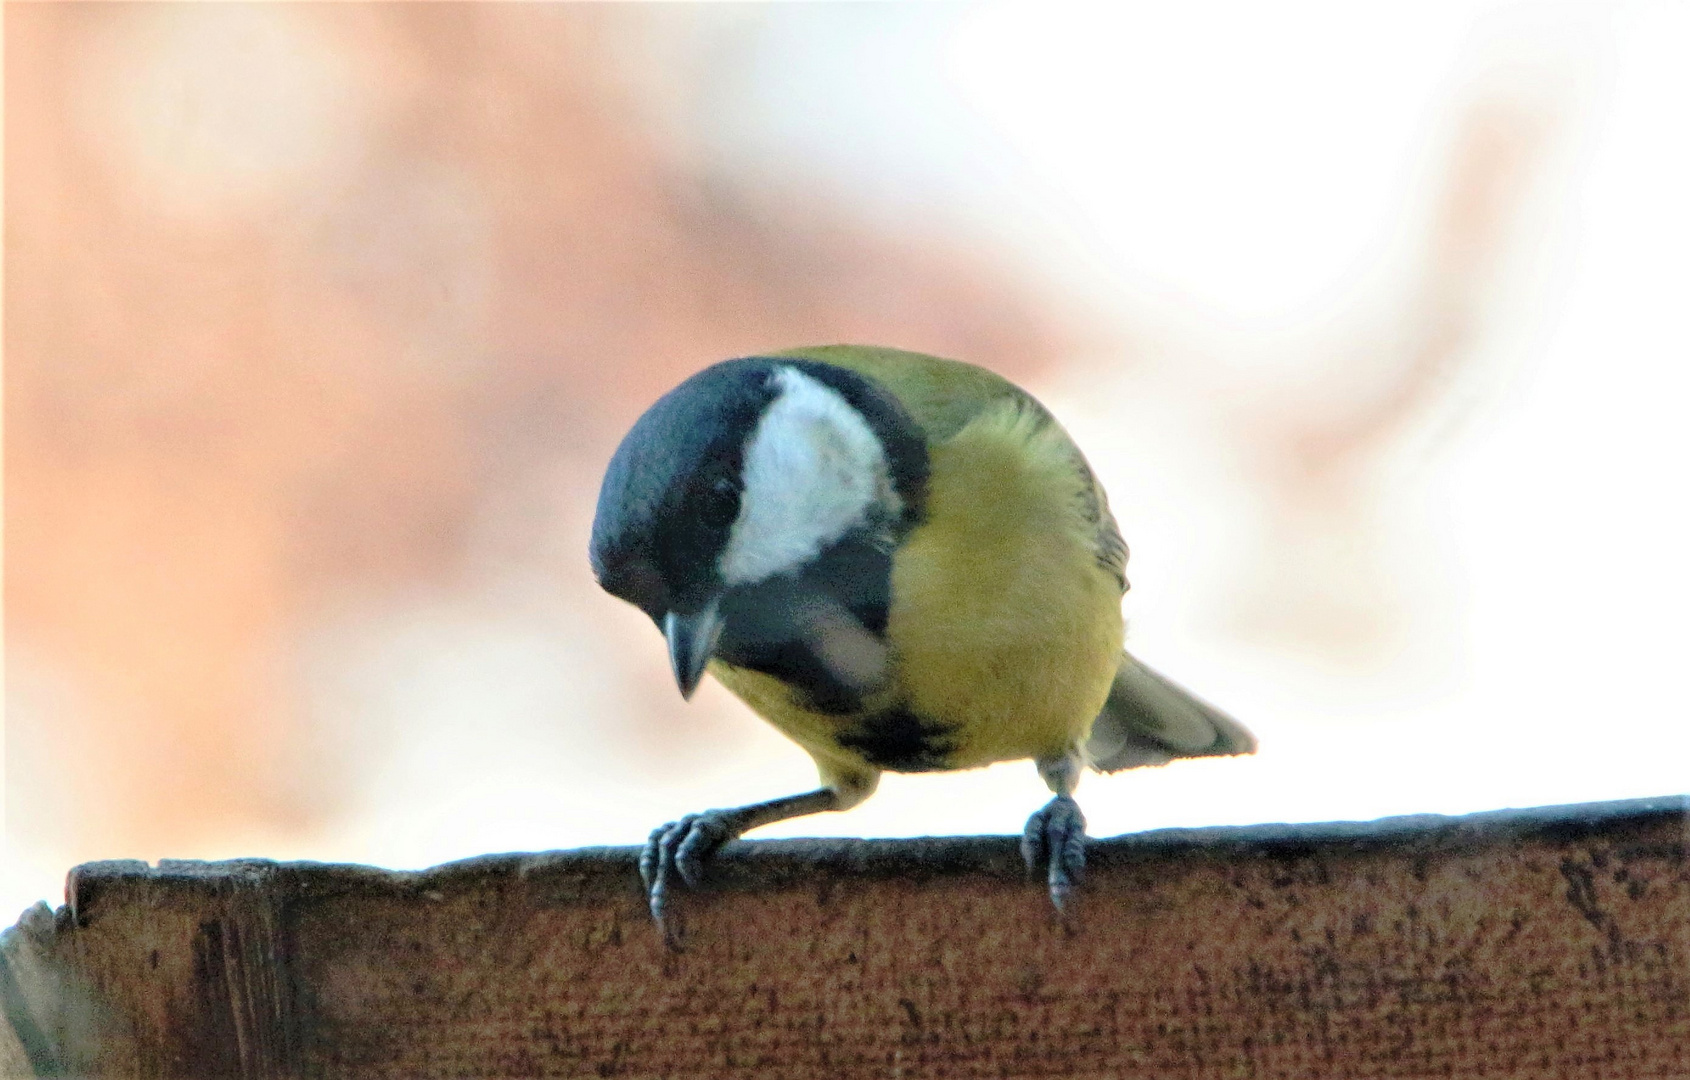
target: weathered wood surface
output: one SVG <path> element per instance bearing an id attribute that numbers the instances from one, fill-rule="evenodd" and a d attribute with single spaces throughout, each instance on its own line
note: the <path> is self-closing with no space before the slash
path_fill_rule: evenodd
<path id="1" fill-rule="evenodd" d="M 667 952 L 646 920 L 631 849 L 485 857 L 413 874 L 309 863 L 92 863 L 71 873 L 64 909 L 34 908 L 0 940 L 0 1062 L 39 1075 L 171 1077 L 362 1076 L 804 1077 L 1621 1078 L 1690 1078 L 1690 880 L 1684 799 L 1339 825 L 1161 832 L 1095 842 L 1081 905 L 1069 927 L 1054 922 L 1041 886 L 1026 881 L 1009 838 L 739 843 L 724 851 L 707 893 L 682 896 L 686 950 Z"/>

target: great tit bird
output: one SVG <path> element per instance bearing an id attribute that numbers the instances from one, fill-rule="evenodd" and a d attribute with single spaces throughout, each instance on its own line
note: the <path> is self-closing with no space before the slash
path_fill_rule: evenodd
<path id="1" fill-rule="evenodd" d="M 831 345 L 723 361 L 688 378 L 643 414 L 618 446 L 603 480 L 590 541 L 591 565 L 602 588 L 642 609 L 662 629 L 679 692 L 689 698 L 706 670 L 815 759 L 820 789 L 753 805 L 689 815 L 653 831 L 639 862 L 652 914 L 666 934 L 665 909 L 675 877 L 696 888 L 706 859 L 727 840 L 774 821 L 856 806 L 874 792 L 881 772 L 955 770 L 1030 757 L 1054 795 L 1027 823 L 1021 847 L 1030 869 L 1045 867 L 1050 897 L 1060 910 L 1084 864 L 1084 819 L 1072 795 L 1083 768 L 1112 771 L 1187 757 L 1251 753 L 1257 745 L 1249 730 L 1124 653 L 1121 609 L 1127 552 L 1099 482 L 1066 432 L 1034 398 L 1005 379 L 974 365 L 886 348 Z"/>

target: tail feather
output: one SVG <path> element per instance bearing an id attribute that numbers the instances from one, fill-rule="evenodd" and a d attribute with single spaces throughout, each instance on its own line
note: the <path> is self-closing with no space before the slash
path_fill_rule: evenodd
<path id="1" fill-rule="evenodd" d="M 1255 737 L 1243 725 L 1136 660 L 1124 652 L 1107 700 L 1092 729 L 1085 751 L 1093 768 L 1106 772 L 1162 764 L 1177 758 L 1251 754 L 1258 748 Z"/>

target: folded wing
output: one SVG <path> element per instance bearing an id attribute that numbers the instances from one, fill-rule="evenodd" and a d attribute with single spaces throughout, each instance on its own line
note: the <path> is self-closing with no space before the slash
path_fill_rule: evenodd
<path id="1" fill-rule="evenodd" d="M 1105 772 L 1164 764 L 1176 758 L 1250 754 L 1256 750 L 1256 738 L 1242 724 L 1136 660 L 1125 652 L 1105 704 L 1093 726 L 1085 751 L 1093 768 Z"/>

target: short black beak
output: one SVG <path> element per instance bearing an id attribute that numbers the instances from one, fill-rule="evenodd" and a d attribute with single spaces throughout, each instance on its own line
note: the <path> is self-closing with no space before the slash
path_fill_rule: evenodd
<path id="1" fill-rule="evenodd" d="M 713 599 L 703 608 L 694 614 L 684 615 L 671 611 L 666 614 L 663 625 L 674 677 L 684 699 L 691 698 L 714 651 L 722 626 L 718 599 Z"/>

